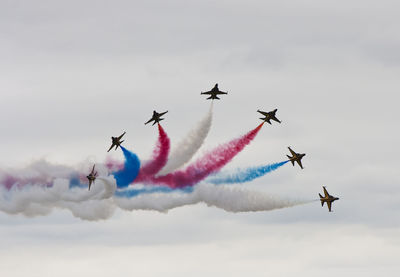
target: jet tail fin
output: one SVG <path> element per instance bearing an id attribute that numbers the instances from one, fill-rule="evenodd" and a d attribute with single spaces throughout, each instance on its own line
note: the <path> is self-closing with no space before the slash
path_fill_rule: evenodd
<path id="1" fill-rule="evenodd" d="M 294 167 L 294 160 L 291 160 L 292 156 L 291 158 L 288 154 L 287 156 L 291 162 Z"/>
<path id="2" fill-rule="evenodd" d="M 321 202 L 321 206 L 323 207 L 325 202 L 322 200 L 323 196 L 319 193 L 320 200 Z"/>

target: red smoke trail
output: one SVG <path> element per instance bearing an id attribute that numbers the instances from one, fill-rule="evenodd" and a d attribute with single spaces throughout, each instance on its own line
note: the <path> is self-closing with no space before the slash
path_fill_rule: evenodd
<path id="1" fill-rule="evenodd" d="M 164 185 L 173 188 L 180 188 L 194 185 L 206 178 L 209 175 L 219 170 L 229 162 L 249 144 L 256 136 L 263 125 L 263 123 L 257 127 L 241 137 L 233 140 L 218 147 L 193 163 L 187 167 L 185 169 L 173 172 L 164 176 L 154 177 L 154 176 L 144 181 L 155 184 Z"/>
<path id="2" fill-rule="evenodd" d="M 158 124 L 159 136 L 158 141 L 154 150 L 152 159 L 144 164 L 141 168 L 138 176 L 135 181 L 136 182 L 142 181 L 148 179 L 156 174 L 164 167 L 167 162 L 170 148 L 170 140 L 168 136 L 160 124 Z"/>

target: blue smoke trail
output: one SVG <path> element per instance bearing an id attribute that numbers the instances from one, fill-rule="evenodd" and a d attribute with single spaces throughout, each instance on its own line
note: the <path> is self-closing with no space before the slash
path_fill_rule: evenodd
<path id="1" fill-rule="evenodd" d="M 186 193 L 190 193 L 193 191 L 193 187 L 188 187 L 180 189 L 175 189 L 163 186 L 161 187 L 153 187 L 136 189 L 122 190 L 118 190 L 115 192 L 115 196 L 120 197 L 130 198 L 135 197 L 141 194 L 161 193 L 182 192 Z"/>
<path id="2" fill-rule="evenodd" d="M 117 187 L 120 188 L 126 187 L 135 180 L 139 172 L 140 167 L 140 163 L 139 159 L 135 153 L 131 152 L 123 147 L 124 146 L 120 146 L 123 152 L 125 159 L 124 167 L 123 169 L 113 173 L 113 175 L 115 178 L 117 183 Z"/>
<path id="3" fill-rule="evenodd" d="M 208 183 L 214 184 L 216 185 L 221 184 L 225 184 L 242 183 L 251 181 L 277 169 L 287 163 L 289 160 L 281 162 L 257 167 L 255 167 L 244 169 L 239 169 L 235 170 L 231 173 L 225 172 L 220 173 L 205 180 Z"/>

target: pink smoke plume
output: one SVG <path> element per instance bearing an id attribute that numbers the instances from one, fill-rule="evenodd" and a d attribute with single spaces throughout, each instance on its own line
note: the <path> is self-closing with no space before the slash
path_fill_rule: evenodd
<path id="1" fill-rule="evenodd" d="M 26 177 L 18 177 L 10 175 L 5 175 L 0 178 L 0 184 L 4 186 L 8 190 L 15 186 L 19 188 L 22 188 L 28 185 L 40 184 L 41 185 L 47 187 L 51 186 L 54 178 L 53 178 L 49 176 Z"/>
<path id="2" fill-rule="evenodd" d="M 185 168 L 181 170 L 173 172 L 164 176 L 160 176 L 156 177 L 154 176 L 142 181 L 149 183 L 161 185 L 165 185 L 172 188 L 181 188 L 194 185 L 201 181 L 211 174 L 218 171 L 229 162 L 249 144 L 256 136 L 263 125 L 263 123 L 241 137 L 233 140 L 220 146 L 204 155 L 204 156 Z"/>
<path id="3" fill-rule="evenodd" d="M 139 174 L 135 181 L 135 182 L 139 182 L 148 179 L 156 174 L 167 164 L 170 147 L 170 140 L 168 136 L 160 124 L 158 124 L 159 136 L 158 141 L 154 150 L 152 159 L 144 164 L 140 169 Z"/>

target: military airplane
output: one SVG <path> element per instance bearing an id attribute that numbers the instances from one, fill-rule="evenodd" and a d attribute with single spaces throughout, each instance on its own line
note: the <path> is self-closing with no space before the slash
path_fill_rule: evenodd
<path id="1" fill-rule="evenodd" d="M 89 182 L 89 183 L 88 187 L 89 191 L 92 184 L 93 183 L 94 183 L 97 177 L 98 172 L 96 171 L 95 173 L 94 169 L 95 171 L 95 166 L 94 164 L 92 170 L 88 176 L 86 176 Z"/>
<path id="2" fill-rule="evenodd" d="M 115 150 L 117 150 L 118 146 L 120 146 L 123 141 L 120 141 L 123 136 L 124 136 L 126 132 L 123 133 L 123 134 L 118 137 L 112 137 L 112 144 L 108 151 L 106 152 L 109 152 L 115 145 Z"/>
<path id="3" fill-rule="evenodd" d="M 324 195 L 323 197 L 320 193 L 319 195 L 322 207 L 323 207 L 325 202 L 327 203 L 328 208 L 329 212 L 331 212 L 331 208 L 332 202 L 336 201 L 334 200 L 339 200 L 339 198 L 337 197 L 331 196 L 326 189 L 323 185 Z"/>
<path id="4" fill-rule="evenodd" d="M 201 92 L 201 94 L 208 95 L 210 95 L 211 96 L 206 99 L 219 99 L 217 100 L 221 99 L 216 95 L 220 95 L 227 94 L 227 92 L 220 91 L 218 87 L 218 83 L 209 91 L 205 92 Z"/>
<path id="5" fill-rule="evenodd" d="M 300 166 L 302 170 L 303 168 L 301 161 L 301 160 L 306 154 L 302 153 L 304 154 L 297 153 L 293 151 L 289 146 L 288 148 L 289 150 L 293 156 L 292 157 L 288 155 L 287 156 L 291 162 L 294 167 L 294 162 L 297 162 L 299 166 Z"/>
<path id="6" fill-rule="evenodd" d="M 281 123 L 281 121 L 275 117 L 277 116 L 276 115 L 277 109 L 274 110 L 270 112 L 265 112 L 258 110 L 256 111 L 265 116 L 264 118 L 260 118 L 261 120 L 265 120 L 264 121 L 269 123 L 270 124 L 271 124 L 270 120 L 273 120 L 279 123 Z"/>
<path id="7" fill-rule="evenodd" d="M 151 122 L 152 121 L 154 121 L 152 125 L 153 125 L 161 121 L 161 120 L 165 120 L 164 119 L 160 117 L 162 116 L 168 112 L 168 111 L 160 113 L 158 113 L 155 111 L 153 111 L 153 114 L 151 119 L 145 123 L 145 125 Z"/>

